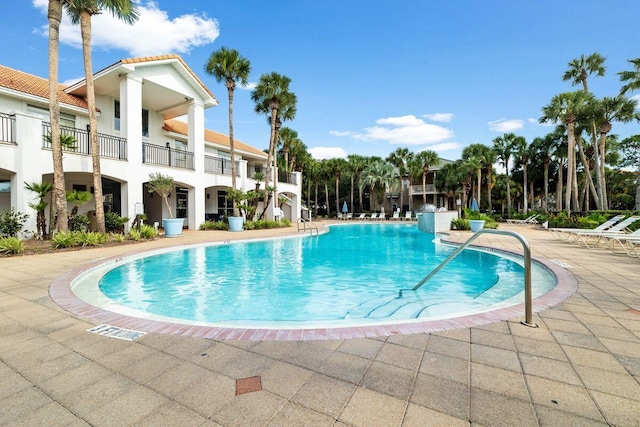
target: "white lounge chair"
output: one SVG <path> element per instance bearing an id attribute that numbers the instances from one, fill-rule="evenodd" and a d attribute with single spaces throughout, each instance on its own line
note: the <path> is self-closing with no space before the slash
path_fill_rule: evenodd
<path id="1" fill-rule="evenodd" d="M 353 213 L 347 213 L 345 217 L 344 215 L 343 218 L 345 220 L 352 220 L 353 218 Z"/>
<path id="2" fill-rule="evenodd" d="M 337 213 L 337 218 L 338 220 L 342 220 L 342 213 Z"/>
<path id="3" fill-rule="evenodd" d="M 360 220 L 364 220 L 366 217 L 366 213 L 360 213 L 360 214 L 356 219 Z"/>
<path id="4" fill-rule="evenodd" d="M 386 214 L 385 212 L 381 212 L 378 216 L 378 218 L 377 219 L 381 221 L 386 220 Z"/>
<path id="5" fill-rule="evenodd" d="M 406 211 L 405 214 L 404 220 L 407 221 L 411 221 L 412 219 L 412 212 L 410 211 Z"/>
<path id="6" fill-rule="evenodd" d="M 389 219 L 395 221 L 400 220 L 400 215 L 398 211 L 396 211 L 392 214 L 394 215 Z"/>
<path id="7" fill-rule="evenodd" d="M 374 212 L 375 213 L 371 213 L 370 217 L 369 217 L 366 219 L 373 220 L 377 220 L 378 218 L 378 214 Z"/>
<path id="8" fill-rule="evenodd" d="M 604 238 L 608 236 L 624 236 L 629 234 L 627 227 L 639 220 L 640 220 L 640 216 L 631 216 L 604 230 L 600 230 L 596 231 L 592 230 L 575 231 L 566 241 L 577 242 L 583 244 L 587 247 L 596 246 Z"/>
<path id="9" fill-rule="evenodd" d="M 534 214 L 525 219 L 507 219 L 507 223 L 510 224 L 514 224 L 527 225 L 536 224 L 538 223 L 536 219 L 539 215 L 540 214 Z"/>
<path id="10" fill-rule="evenodd" d="M 616 253 L 616 245 L 617 243 L 625 253 L 630 256 L 640 257 L 640 229 L 636 230 L 636 231 L 622 235 L 613 234 L 604 236 L 606 240 L 608 248 L 614 253 Z"/>
<path id="11" fill-rule="evenodd" d="M 568 228 L 549 228 L 548 230 L 551 232 L 553 237 L 557 239 L 562 240 L 566 239 L 570 236 L 577 232 L 583 232 L 588 230 L 583 230 L 585 229 Z M 594 229 L 588 231 L 602 231 L 609 228 L 623 219 L 625 215 L 618 215 L 603 223 Z"/>

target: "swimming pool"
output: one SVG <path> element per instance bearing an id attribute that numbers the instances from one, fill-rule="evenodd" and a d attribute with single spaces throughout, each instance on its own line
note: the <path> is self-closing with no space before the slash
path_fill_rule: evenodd
<path id="1" fill-rule="evenodd" d="M 418 291 L 405 293 L 399 298 L 399 290 L 413 287 L 455 249 L 434 241 L 434 236 L 420 232 L 414 224 L 351 224 L 331 227 L 331 232 L 317 237 L 297 237 L 212 245 L 154 254 L 129 257 L 108 262 L 80 274 L 71 284 L 72 292 L 83 300 L 107 310 L 134 317 L 195 325 L 308 328 L 360 325 L 392 324 L 457 317 L 522 303 L 523 269 L 519 258 L 482 250 L 467 250 Z M 545 267 L 533 262 L 533 298 L 550 291 L 556 283 L 555 276 Z"/>

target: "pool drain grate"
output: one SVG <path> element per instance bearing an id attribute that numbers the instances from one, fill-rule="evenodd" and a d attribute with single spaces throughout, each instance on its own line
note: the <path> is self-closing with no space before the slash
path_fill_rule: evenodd
<path id="1" fill-rule="evenodd" d="M 138 338 L 145 335 L 146 332 L 137 331 L 104 324 L 86 330 L 89 332 L 94 333 L 105 336 L 129 341 L 133 341 Z"/>

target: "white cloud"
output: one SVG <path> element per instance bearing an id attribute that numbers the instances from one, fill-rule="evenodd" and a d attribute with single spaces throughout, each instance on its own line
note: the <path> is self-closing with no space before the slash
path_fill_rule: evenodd
<path id="1" fill-rule="evenodd" d="M 443 143 L 431 145 L 420 151 L 429 150 L 435 151 L 437 152 L 441 152 L 450 150 L 454 150 L 460 148 L 461 146 L 459 143 L 455 142 L 445 142 Z"/>
<path id="2" fill-rule="evenodd" d="M 445 123 L 451 122 L 455 114 L 451 113 L 436 113 L 432 114 L 425 114 L 422 116 L 432 121 L 441 122 L 447 122 Z"/>
<path id="3" fill-rule="evenodd" d="M 543 122 L 541 123 L 538 119 L 532 118 L 527 119 L 527 121 L 532 124 L 539 125 L 539 126 L 552 127 L 556 126 L 556 123 L 552 122 Z"/>
<path id="4" fill-rule="evenodd" d="M 453 131 L 444 127 L 427 123 L 413 115 L 408 115 L 404 116 L 383 118 L 376 121 L 377 126 L 365 128 L 363 133 L 356 133 L 352 136 L 356 139 L 366 141 L 386 141 L 392 144 L 415 145 L 428 144 L 440 142 L 453 136 Z"/>
<path id="5" fill-rule="evenodd" d="M 343 148 L 339 147 L 314 147 L 308 149 L 309 152 L 314 159 L 319 160 L 335 158 L 347 158 L 347 153 Z"/>
<path id="6" fill-rule="evenodd" d="M 113 16 L 107 11 L 92 17 L 92 49 L 107 49 L 113 48 L 121 49 L 133 56 L 146 56 L 173 53 L 188 53 L 192 48 L 212 43 L 219 35 L 219 26 L 217 21 L 202 14 L 186 14 L 171 19 L 166 12 L 158 8 L 158 4 L 153 1 L 138 2 L 139 18 L 133 25 L 129 25 Z M 65 12 L 60 30 L 60 42 L 76 47 L 81 48 L 80 25 L 72 25 Z M 32 0 L 34 6 L 46 16 L 49 0 Z M 48 24 L 41 26 L 41 32 L 43 36 L 48 37 Z"/>
<path id="7" fill-rule="evenodd" d="M 257 85 L 257 83 L 255 82 L 248 82 L 248 84 L 244 86 L 240 85 L 236 86 L 239 88 L 237 89 L 246 90 L 254 90 Z"/>
<path id="8" fill-rule="evenodd" d="M 80 81 L 85 79 L 85 77 L 83 76 L 81 77 L 76 77 L 68 79 L 64 81 L 60 82 L 61 85 L 68 86 L 72 85 Z"/>
<path id="9" fill-rule="evenodd" d="M 508 120 L 504 119 L 501 119 L 489 122 L 488 123 L 490 130 L 500 132 L 512 132 L 516 130 L 522 129 L 523 125 L 523 121 L 518 119 L 514 119 Z"/>
<path id="10" fill-rule="evenodd" d="M 329 133 L 334 136 L 343 137 L 351 136 L 355 134 L 355 132 L 351 131 L 336 131 L 333 130 L 329 131 Z"/>

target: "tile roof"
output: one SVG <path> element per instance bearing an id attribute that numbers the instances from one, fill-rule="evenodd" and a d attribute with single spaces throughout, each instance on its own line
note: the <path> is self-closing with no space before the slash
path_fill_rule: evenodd
<path id="1" fill-rule="evenodd" d="M 18 71 L 8 67 L 0 65 L 0 87 L 3 87 L 35 96 L 44 98 L 47 101 L 49 97 L 49 80 L 41 77 Z M 68 94 L 63 91 L 65 85 L 59 85 L 59 99 L 61 103 L 82 108 L 88 108 L 86 101 L 82 98 Z"/>
<path id="2" fill-rule="evenodd" d="M 183 135 L 188 135 L 188 123 L 173 119 L 164 121 L 164 130 L 177 133 Z M 212 130 L 205 129 L 205 141 L 206 141 L 227 147 L 229 147 L 229 136 Z M 235 143 L 234 145 L 236 150 L 242 151 L 266 158 L 267 154 L 264 152 L 235 139 Z"/>

